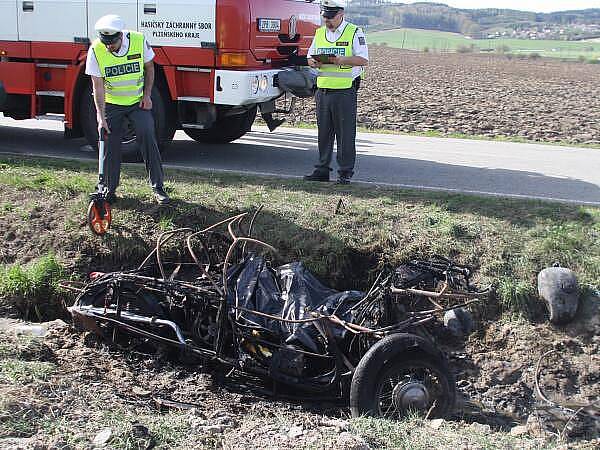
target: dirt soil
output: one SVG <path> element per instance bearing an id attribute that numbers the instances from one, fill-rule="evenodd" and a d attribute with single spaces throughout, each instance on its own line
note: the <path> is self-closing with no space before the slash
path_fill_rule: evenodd
<path id="1" fill-rule="evenodd" d="M 95 423 L 112 419 L 113 444 L 120 442 L 119 448 L 148 448 L 154 436 L 146 430 L 148 426 L 159 426 L 150 418 L 160 418 L 194 436 L 192 440 L 200 448 L 332 448 L 360 450 L 378 447 L 353 430 L 348 420 L 349 412 L 343 404 L 317 399 L 298 401 L 271 395 L 269 384 L 238 373 L 228 374 L 216 366 L 199 367 L 185 364 L 164 350 L 152 353 L 110 348 L 91 334 L 79 332 L 58 319 L 48 324 L 49 332 L 41 343 L 21 351 L 21 359 L 52 362 L 57 369 L 46 383 L 0 387 L 1 397 L 12 400 L 6 408 L 14 415 L 43 420 L 53 417 L 68 424 L 68 438 L 49 441 L 45 432 L 48 428 L 62 426 L 50 422 L 36 432 L 0 438 L 0 447 L 31 449 L 85 448 L 101 431 Z M 563 432 L 571 414 L 557 408 L 548 408 L 535 398 L 534 387 L 535 366 L 539 355 L 548 349 L 556 348 L 565 359 L 549 359 L 542 364 L 541 387 L 550 398 L 586 403 L 598 397 L 599 373 L 599 311 L 597 302 L 585 305 L 577 325 L 558 330 L 545 325 L 488 323 L 465 341 L 445 338 L 445 349 L 451 354 L 451 365 L 456 374 L 461 398 L 454 420 L 506 431 L 521 423 L 530 435 L 547 440 L 555 433 Z M 586 415 L 572 421 L 566 432 L 571 442 L 569 448 L 591 448 L 598 443 L 599 423 Z M 175 408 L 160 406 L 163 399 L 186 403 Z M 6 343 L 15 339 L 0 332 L 0 339 Z M 132 421 L 131 409 L 140 417 L 146 422 Z M 9 328 L 21 322 L 9 322 L 9 327 L 0 322 L 0 327 Z M 589 334 L 590 327 L 595 327 L 596 333 Z M 0 416 L 0 424 L 7 418 Z"/>
<path id="2" fill-rule="evenodd" d="M 594 94 L 600 82 L 600 72 L 597 65 L 543 59 L 525 60 L 495 55 L 443 54 L 413 52 L 379 46 L 370 46 L 370 67 L 359 91 L 358 126 L 404 132 L 426 132 L 433 131 L 445 134 L 459 133 L 489 137 L 516 137 L 536 141 L 600 144 L 600 98 Z M 306 99 L 301 101 L 290 123 L 305 122 L 315 124 L 314 99 Z"/>
<path id="3" fill-rule="evenodd" d="M 30 448 L 45 449 L 72 448 L 72 441 L 81 441 L 77 447 L 89 447 L 81 443 L 92 441 L 99 429 L 93 422 L 112 413 L 121 422 L 129 416 L 124 411 L 133 409 L 138 416 L 158 416 L 172 412 L 172 416 L 164 416 L 165 421 L 179 424 L 191 438 L 195 448 L 264 448 L 285 445 L 292 438 L 298 449 L 318 442 L 329 443 L 329 448 L 358 449 L 365 442 L 347 432 L 349 422 L 339 419 L 344 413 L 333 405 L 282 401 L 268 397 L 259 382 L 248 383 L 248 379 L 237 374 L 227 374 L 214 367 L 185 366 L 162 353 L 148 354 L 111 349 L 90 334 L 77 332 L 61 321 L 48 322 L 49 331 L 42 343 L 31 347 L 21 358 L 31 360 L 50 361 L 57 365 L 57 371 L 48 383 L 36 384 L 22 390 L 24 395 L 16 395 L 10 388 L 0 387 L 0 393 L 14 401 L 8 407 L 14 415 L 33 415 L 40 419 L 50 416 L 68 421 L 75 429 L 67 430 L 76 436 L 49 442 L 42 431 L 32 436 L 15 436 L 11 439 L 0 439 L 0 448 Z M 115 424 L 112 428 L 114 436 L 123 427 L 126 440 L 124 448 L 151 448 L 151 438 L 143 424 Z M 160 405 L 165 401 L 183 402 L 176 407 Z M 15 337 L 0 334 L 5 342 Z"/>

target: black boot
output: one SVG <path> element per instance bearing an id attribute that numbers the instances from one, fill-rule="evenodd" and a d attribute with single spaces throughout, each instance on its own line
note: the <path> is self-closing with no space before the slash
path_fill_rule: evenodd
<path id="1" fill-rule="evenodd" d="M 153 189 L 153 193 L 156 200 L 158 204 L 163 205 L 167 205 L 170 201 L 170 199 L 167 193 L 165 192 L 163 187 L 157 187 Z"/>
<path id="2" fill-rule="evenodd" d="M 270 132 L 272 132 L 278 127 L 285 122 L 285 119 L 274 119 L 272 115 L 272 113 L 266 113 L 261 115 L 266 124 Z"/>
<path id="3" fill-rule="evenodd" d="M 105 198 L 108 203 L 112 205 L 114 204 L 118 201 L 118 197 L 116 195 L 114 191 L 110 191 L 106 194 Z"/>
<path id="4" fill-rule="evenodd" d="M 306 175 L 302 178 L 306 181 L 311 181 L 328 182 L 330 181 L 329 174 L 329 170 L 324 170 L 318 168 L 314 170 L 312 174 Z"/>
<path id="5" fill-rule="evenodd" d="M 273 119 L 267 123 L 268 129 L 269 127 L 270 132 L 272 132 L 278 127 L 283 124 L 286 120 L 284 119 Z"/>
<path id="6" fill-rule="evenodd" d="M 351 181 L 350 181 L 353 175 L 353 171 L 339 171 L 338 174 L 338 178 L 336 182 L 336 184 L 340 184 L 345 185 L 350 184 Z"/>

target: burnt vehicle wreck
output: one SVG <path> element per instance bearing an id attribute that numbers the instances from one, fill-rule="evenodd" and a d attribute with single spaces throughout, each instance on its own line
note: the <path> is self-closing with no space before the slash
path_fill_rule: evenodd
<path id="1" fill-rule="evenodd" d="M 244 231 L 247 214 L 240 214 L 200 231 L 184 228 L 163 233 L 153 250 L 136 270 L 108 273 L 92 273 L 90 282 L 79 286 L 77 298 L 70 311 L 76 324 L 109 340 L 159 344 L 206 361 L 216 361 L 230 368 L 271 381 L 274 386 L 291 387 L 299 396 L 330 395 L 349 403 L 353 416 L 366 415 L 399 418 L 413 409 L 433 418 L 450 414 L 455 401 L 455 384 L 444 355 L 436 346 L 426 327 L 447 310 L 467 305 L 486 294 L 475 289 L 470 282 L 471 270 L 440 257 L 424 261 L 412 261 L 397 268 L 383 266 L 368 292 L 351 291 L 339 292 L 322 285 L 299 261 L 272 268 L 268 255 L 276 255 L 275 249 L 251 236 L 256 213 Z"/>

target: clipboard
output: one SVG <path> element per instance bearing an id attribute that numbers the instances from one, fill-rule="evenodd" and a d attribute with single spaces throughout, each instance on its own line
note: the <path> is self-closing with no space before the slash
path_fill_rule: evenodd
<path id="1" fill-rule="evenodd" d="M 333 54 L 316 54 L 314 55 L 310 55 L 311 58 L 323 64 L 329 64 L 331 63 L 331 59 L 335 57 L 337 55 Z"/>

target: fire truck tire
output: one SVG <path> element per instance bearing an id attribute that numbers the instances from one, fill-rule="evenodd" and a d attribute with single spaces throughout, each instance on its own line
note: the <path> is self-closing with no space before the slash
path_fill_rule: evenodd
<path id="1" fill-rule="evenodd" d="M 176 128 L 174 120 L 175 115 L 172 110 L 174 109 L 170 102 L 168 95 L 164 95 L 156 85 L 152 92 L 153 113 L 158 142 L 161 153 L 167 148 L 172 141 Z M 97 150 L 98 136 L 96 114 L 96 110 L 90 85 L 87 91 L 81 96 L 80 107 L 81 126 L 85 137 L 89 144 Z M 138 162 L 142 160 L 132 123 L 125 124 L 126 130 L 121 146 L 122 160 L 126 162 Z"/>
<path id="2" fill-rule="evenodd" d="M 238 139 L 244 135 L 250 130 L 256 116 L 257 108 L 253 107 L 245 113 L 239 115 L 220 117 L 211 128 L 203 130 L 198 129 L 184 128 L 183 131 L 191 138 L 200 143 L 223 144 L 231 142 Z"/>

